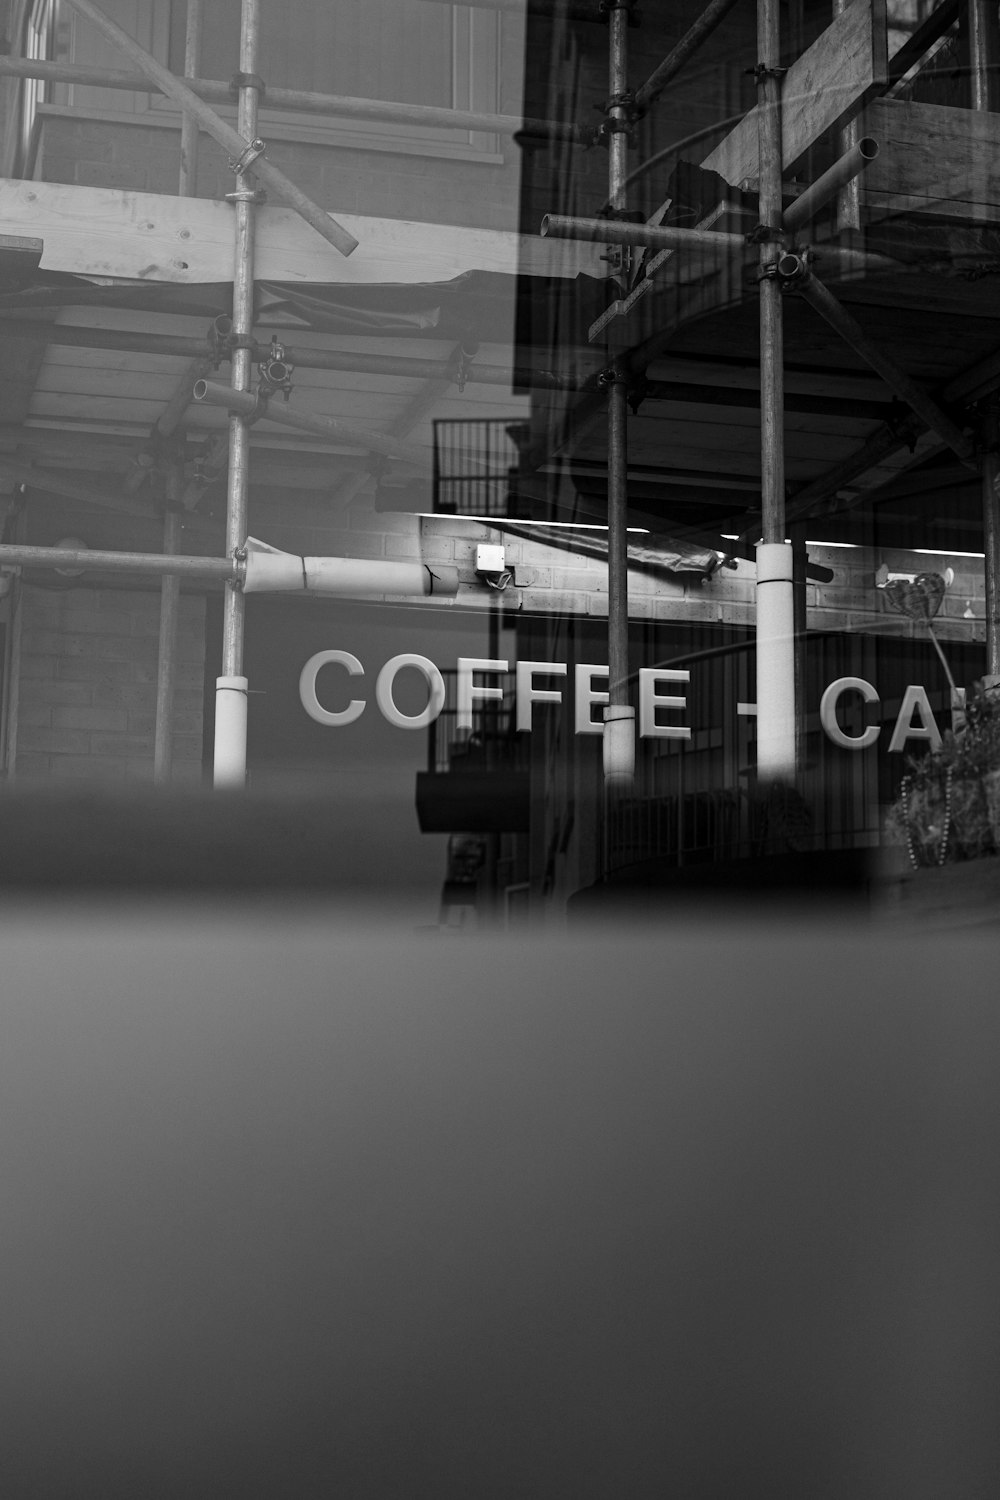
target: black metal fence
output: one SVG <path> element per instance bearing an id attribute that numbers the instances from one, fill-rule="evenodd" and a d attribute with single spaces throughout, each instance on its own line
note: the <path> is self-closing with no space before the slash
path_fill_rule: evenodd
<path id="1" fill-rule="evenodd" d="M 489 518 L 505 518 L 517 513 L 511 502 L 517 486 L 513 483 L 519 464 L 518 436 L 520 423 L 499 419 L 440 419 L 433 422 L 434 442 L 433 507 L 436 513 Z"/>

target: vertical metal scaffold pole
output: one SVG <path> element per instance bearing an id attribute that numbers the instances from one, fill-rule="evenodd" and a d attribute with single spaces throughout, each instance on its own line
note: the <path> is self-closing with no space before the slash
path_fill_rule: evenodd
<path id="1" fill-rule="evenodd" d="M 1000 478 L 1000 456 L 997 451 L 1000 440 L 1000 416 L 992 399 L 983 424 L 981 474 L 985 586 L 986 676 L 1000 684 L 1000 495 L 996 492 Z M 968 25 L 970 61 L 971 103 L 974 111 L 987 112 L 994 107 L 997 92 L 993 67 L 998 59 L 991 7 L 986 0 L 969 0 Z M 984 178 L 983 191 L 985 197 L 986 183 Z"/>
<path id="2" fill-rule="evenodd" d="M 164 576 L 161 582 L 160 622 L 154 742 L 153 780 L 155 784 L 166 784 L 171 778 L 177 639 L 180 599 L 180 580 L 178 576 Z M 179 196 L 193 196 L 196 191 L 198 156 L 198 122 L 186 111 L 182 116 L 181 152 L 178 189 Z M 180 516 L 177 509 L 183 488 L 183 466 L 179 459 L 171 464 L 167 491 L 163 535 L 163 552 L 169 554 L 179 551 L 181 530 Z M 198 77 L 204 0 L 187 0 L 185 47 L 185 77 Z"/>
<path id="3" fill-rule="evenodd" d="M 604 767 L 606 789 L 612 792 L 627 790 L 633 782 L 635 755 L 634 709 L 629 702 L 627 511 L 627 381 L 616 363 L 608 373 L 608 609 L 609 701 L 605 712 Z M 627 84 L 627 38 L 631 0 L 612 0 L 609 16 L 609 100 L 607 111 L 609 169 L 608 200 L 612 214 L 625 210 L 629 119 L 625 99 Z M 624 246 L 620 254 L 628 256 Z"/>
<path id="4" fill-rule="evenodd" d="M 225 588 L 221 677 L 217 678 L 214 759 L 214 784 L 217 789 L 244 789 L 246 782 L 247 680 L 243 674 L 245 597 L 238 585 L 229 582 Z M 252 336 L 254 307 L 254 242 L 256 189 L 254 179 L 243 163 L 236 163 L 237 190 L 228 196 L 235 206 L 234 291 L 233 295 L 231 385 L 236 391 L 249 392 L 252 363 L 248 344 Z M 246 417 L 230 413 L 226 538 L 227 556 L 236 557 L 246 538 L 248 526 L 249 424 Z M 249 143 L 257 137 L 259 90 L 256 80 L 259 36 L 259 0 L 242 0 L 237 133 Z"/>
<path id="5" fill-rule="evenodd" d="M 782 162 L 779 0 L 758 0 L 759 210 L 762 238 L 760 250 L 760 338 L 762 538 L 757 550 L 757 768 L 761 782 L 790 781 L 795 776 L 794 595 L 792 548 L 785 540 L 783 325 L 782 290 L 774 272 L 782 249 L 777 235 L 782 223 Z"/>

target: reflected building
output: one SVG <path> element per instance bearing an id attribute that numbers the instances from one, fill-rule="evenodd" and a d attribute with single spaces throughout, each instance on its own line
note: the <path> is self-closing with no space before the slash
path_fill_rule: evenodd
<path id="1" fill-rule="evenodd" d="M 557 923 L 624 903 L 634 913 L 714 891 L 865 892 L 876 863 L 911 894 L 924 867 L 977 860 L 985 883 L 996 841 L 991 697 L 1000 668 L 997 616 L 997 393 L 996 16 L 981 1 L 853 0 L 847 6 L 674 4 L 666 12 L 588 0 L 452 5 L 436 0 L 214 5 L 39 0 L 10 8 L 9 55 L 0 61 L 4 138 L 0 311 L 9 349 L 2 393 L 3 767 L 11 794 L 133 790 L 145 810 L 186 790 L 200 808 L 212 785 L 329 831 L 303 879 L 413 898 L 427 925 L 459 928 Z"/>

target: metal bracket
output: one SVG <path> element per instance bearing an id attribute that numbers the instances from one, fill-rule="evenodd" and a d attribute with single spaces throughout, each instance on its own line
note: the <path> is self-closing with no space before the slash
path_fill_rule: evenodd
<path id="1" fill-rule="evenodd" d="M 600 0 L 598 7 L 598 17 L 605 24 L 609 23 L 611 13 L 615 10 L 626 10 L 628 14 L 628 25 L 635 28 L 641 24 L 641 14 L 634 0 Z"/>
<path id="2" fill-rule="evenodd" d="M 286 358 L 285 348 L 274 335 L 267 353 L 258 365 L 259 384 L 258 397 L 268 398 L 277 391 L 281 391 L 287 404 L 293 389 L 292 378 L 294 367 Z"/>
<path id="3" fill-rule="evenodd" d="M 763 224 L 758 224 L 744 235 L 745 243 L 750 246 L 776 242 L 783 239 L 783 230 Z"/>
<path id="4" fill-rule="evenodd" d="M 626 89 L 618 93 L 611 95 L 605 102 L 592 106 L 597 110 L 606 114 L 615 108 L 624 110 L 626 119 L 632 121 L 640 116 L 636 106 L 636 91 L 632 89 Z"/>
<path id="5" fill-rule="evenodd" d="M 610 118 L 605 120 L 593 130 L 588 143 L 591 146 L 608 146 L 610 137 L 620 133 L 626 135 L 630 145 L 635 145 L 635 134 L 634 125 L 627 120 Z"/>
<path id="6" fill-rule="evenodd" d="M 261 205 L 266 202 L 266 194 L 260 187 L 252 189 L 245 187 L 233 191 L 224 195 L 225 201 L 232 203 L 246 202 Z"/>
<path id="7" fill-rule="evenodd" d="M 450 375 L 459 392 L 463 393 L 472 371 L 476 350 L 463 347 L 454 362 Z"/>
<path id="8" fill-rule="evenodd" d="M 631 390 L 636 384 L 635 380 L 624 371 L 612 364 L 599 372 L 596 378 L 596 389 L 602 393 L 607 393 L 614 384 L 620 383 L 625 385 L 627 390 Z"/>
<path id="9" fill-rule="evenodd" d="M 241 176 L 248 171 L 256 160 L 266 153 L 266 143 L 260 138 L 256 138 L 246 145 L 238 159 L 230 158 L 228 164 L 231 171 L 237 176 Z"/>
<path id="10" fill-rule="evenodd" d="M 230 93 L 234 100 L 238 100 L 240 90 L 244 88 L 254 88 L 258 93 L 258 103 L 265 103 L 266 87 L 265 82 L 260 74 L 237 72 L 232 75 L 229 85 Z"/>
<path id="11" fill-rule="evenodd" d="M 772 67 L 760 62 L 752 68 L 743 69 L 745 76 L 753 77 L 758 84 L 763 78 L 783 78 L 788 72 L 788 67 Z"/>
<path id="12" fill-rule="evenodd" d="M 265 382 L 261 379 L 255 394 L 255 405 L 253 410 L 243 419 L 248 427 L 254 424 L 266 415 L 270 396 L 272 392 L 267 387 Z"/>

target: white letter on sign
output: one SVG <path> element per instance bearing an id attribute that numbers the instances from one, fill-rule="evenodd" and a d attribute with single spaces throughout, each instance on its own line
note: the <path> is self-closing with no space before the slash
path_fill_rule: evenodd
<path id="1" fill-rule="evenodd" d="M 439 716 L 445 701 L 445 686 L 440 672 L 435 664 L 423 656 L 408 653 L 398 655 L 387 661 L 379 673 L 376 684 L 376 700 L 385 719 L 393 726 L 408 729 L 423 729 Z M 411 716 L 404 715 L 395 704 L 392 693 L 395 678 L 398 672 L 405 667 L 413 667 L 423 674 L 429 686 L 429 697 L 427 705 L 418 714 Z"/>
<path id="2" fill-rule="evenodd" d="M 532 706 L 535 702 L 552 703 L 562 703 L 562 692 L 557 689 L 536 689 L 533 684 L 533 675 L 566 676 L 566 664 L 534 661 L 521 661 L 516 664 L 516 731 L 530 731 L 532 727 Z"/>
<path id="3" fill-rule="evenodd" d="M 906 689 L 889 747 L 889 753 L 902 751 L 908 739 L 928 741 L 933 752 L 941 747 L 942 739 L 934 718 L 926 691 L 922 686 L 909 685 Z M 913 719 L 915 710 L 921 721 L 921 728 L 913 727 Z"/>
<path id="4" fill-rule="evenodd" d="M 334 663 L 344 666 L 352 677 L 364 675 L 364 669 L 359 660 L 350 653 L 334 650 L 328 650 L 316 654 L 307 661 L 300 675 L 299 691 L 302 704 L 307 714 L 315 721 L 323 725 L 343 727 L 359 718 L 366 706 L 364 700 L 352 700 L 346 709 L 336 712 L 325 709 L 319 703 L 316 691 L 316 682 L 319 671 L 323 666 Z"/>
<path id="5" fill-rule="evenodd" d="M 604 723 L 594 723 L 591 714 L 591 705 L 607 705 L 609 700 L 609 692 L 595 692 L 592 687 L 592 681 L 595 676 L 602 676 L 607 680 L 610 672 L 606 666 L 586 664 L 577 664 L 575 668 L 575 734 L 604 735 Z"/>
<path id="6" fill-rule="evenodd" d="M 458 729 L 472 729 L 473 698 L 502 700 L 504 690 L 500 687 L 487 687 L 474 685 L 473 673 L 480 672 L 507 673 L 509 663 L 504 660 L 463 658 L 457 659 L 457 710 L 456 725 Z"/>
<path id="7" fill-rule="evenodd" d="M 639 738 L 651 737 L 688 740 L 692 737 L 690 727 L 678 725 L 659 725 L 656 721 L 656 711 L 658 707 L 681 709 L 686 708 L 686 697 L 658 695 L 655 689 L 660 682 L 687 683 L 690 679 L 690 671 L 679 669 L 642 669 L 639 673 Z"/>
<path id="8" fill-rule="evenodd" d="M 846 691 L 853 690 L 859 691 L 866 703 L 877 703 L 880 697 L 873 685 L 863 679 L 849 676 L 838 679 L 829 685 L 822 696 L 820 706 L 820 720 L 822 728 L 833 743 L 845 749 L 860 750 L 873 746 L 880 735 L 880 725 L 868 725 L 860 736 L 849 736 L 840 726 L 837 719 L 837 707 L 840 696 Z"/>

